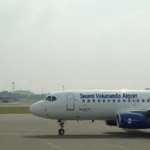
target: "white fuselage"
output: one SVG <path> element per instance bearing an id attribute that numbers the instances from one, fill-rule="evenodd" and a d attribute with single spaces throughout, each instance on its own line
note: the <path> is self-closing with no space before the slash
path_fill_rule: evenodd
<path id="1" fill-rule="evenodd" d="M 115 119 L 116 117 L 117 112 L 140 109 L 146 109 L 150 108 L 150 91 L 148 90 L 95 90 L 87 90 L 83 91 L 68 91 L 56 92 L 49 95 L 45 98 L 45 100 L 40 101 L 34 104 L 30 107 L 30 111 L 34 114 L 40 117 L 52 119 L 63 120 L 102 120 Z M 48 100 L 48 96 L 51 98 L 54 96 L 55 97 L 54 101 Z"/>

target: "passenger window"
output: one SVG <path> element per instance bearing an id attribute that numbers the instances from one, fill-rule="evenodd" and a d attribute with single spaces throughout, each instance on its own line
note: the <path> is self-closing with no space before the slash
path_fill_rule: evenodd
<path id="1" fill-rule="evenodd" d="M 128 102 L 130 102 L 130 99 L 128 99 Z"/>
<path id="2" fill-rule="evenodd" d="M 144 98 L 142 101 L 143 102 L 145 102 Z"/>
<path id="3" fill-rule="evenodd" d="M 44 100 L 51 101 L 51 96 L 49 96 Z"/>
<path id="4" fill-rule="evenodd" d="M 117 101 L 120 102 L 120 99 Z"/>
<path id="5" fill-rule="evenodd" d="M 52 101 L 56 101 L 57 100 L 56 97 L 52 96 Z"/>
<path id="6" fill-rule="evenodd" d="M 85 101 L 86 100 L 82 100 L 83 104 Z"/>
<path id="7" fill-rule="evenodd" d="M 108 101 L 109 102 L 110 102 L 109 98 Z"/>
<path id="8" fill-rule="evenodd" d="M 105 100 L 102 101 L 105 102 Z"/>
<path id="9" fill-rule="evenodd" d="M 94 102 L 95 102 L 94 98 L 93 101 Z"/>
<path id="10" fill-rule="evenodd" d="M 148 99 L 147 100 L 148 103 L 150 100 Z"/>
<path id="11" fill-rule="evenodd" d="M 125 99 L 123 101 L 125 104 Z"/>
<path id="12" fill-rule="evenodd" d="M 113 102 L 115 102 L 115 99 L 113 99 Z"/>
<path id="13" fill-rule="evenodd" d="M 100 102 L 100 99 L 98 99 L 98 102 Z"/>
<path id="14" fill-rule="evenodd" d="M 90 100 L 88 100 L 88 103 L 90 103 Z"/>
<path id="15" fill-rule="evenodd" d="M 137 99 L 137 102 L 139 102 L 139 99 Z"/>

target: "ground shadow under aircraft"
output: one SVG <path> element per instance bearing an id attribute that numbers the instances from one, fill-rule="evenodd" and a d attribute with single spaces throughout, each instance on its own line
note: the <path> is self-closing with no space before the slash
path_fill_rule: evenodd
<path id="1" fill-rule="evenodd" d="M 137 131 L 139 132 L 134 132 L 130 133 L 126 132 L 103 132 L 105 133 L 90 135 L 92 134 L 67 134 L 62 136 L 58 135 L 48 135 L 44 134 L 38 135 L 34 134 L 36 135 L 27 135 L 22 137 L 27 138 L 43 139 L 109 139 L 113 138 L 124 139 L 150 139 L 150 133 L 146 132 Z"/>

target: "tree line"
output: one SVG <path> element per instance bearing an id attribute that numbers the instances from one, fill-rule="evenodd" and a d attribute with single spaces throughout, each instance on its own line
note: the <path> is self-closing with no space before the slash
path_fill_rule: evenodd
<path id="1" fill-rule="evenodd" d="M 0 93 L 0 97 L 11 97 L 15 100 L 27 99 L 28 100 L 41 100 L 45 98 L 48 94 L 45 93 L 41 94 L 36 94 L 32 92 L 27 93 L 25 92 L 13 92 L 5 91 L 1 91 Z"/>

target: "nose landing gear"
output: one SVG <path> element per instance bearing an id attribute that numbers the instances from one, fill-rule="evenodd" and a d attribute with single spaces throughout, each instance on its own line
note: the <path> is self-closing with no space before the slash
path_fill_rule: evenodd
<path id="1" fill-rule="evenodd" d="M 61 129 L 58 130 L 58 134 L 60 135 L 64 135 L 65 134 L 65 130 L 64 129 L 63 130 L 65 121 L 61 120 L 58 120 L 59 126 L 60 124 Z"/>
<path id="2" fill-rule="evenodd" d="M 64 129 L 59 129 L 58 131 L 59 135 L 64 135 L 65 131 Z"/>

